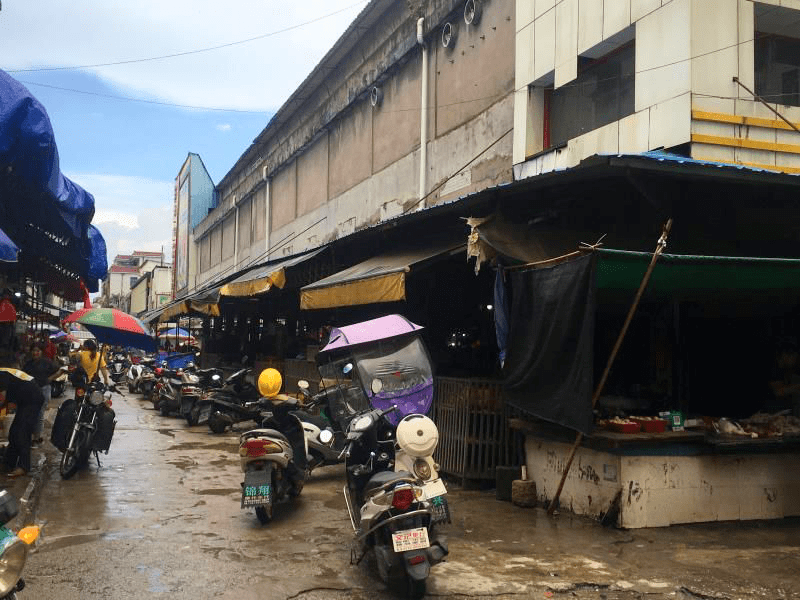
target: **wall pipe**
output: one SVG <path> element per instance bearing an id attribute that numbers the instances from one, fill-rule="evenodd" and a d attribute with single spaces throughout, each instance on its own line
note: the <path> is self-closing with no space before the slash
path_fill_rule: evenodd
<path id="1" fill-rule="evenodd" d="M 428 50 L 424 38 L 424 18 L 419 18 L 417 22 L 417 41 L 422 50 L 421 85 L 421 135 L 420 158 L 419 185 L 419 205 L 418 210 L 424 209 L 426 204 L 424 200 L 426 193 L 427 149 L 428 113 Z"/>

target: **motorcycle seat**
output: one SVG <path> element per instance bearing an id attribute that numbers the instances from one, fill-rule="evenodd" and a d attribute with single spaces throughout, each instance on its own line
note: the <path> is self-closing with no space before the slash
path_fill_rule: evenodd
<path id="1" fill-rule="evenodd" d="M 260 435 L 258 436 L 266 436 L 275 438 L 283 441 L 289 444 L 289 441 L 284 434 L 274 429 L 259 429 L 255 431 Z"/>
<path id="2" fill-rule="evenodd" d="M 416 480 L 409 472 L 405 471 L 393 472 L 395 471 L 380 471 L 371 477 L 364 489 L 364 495 L 382 488 L 388 484 L 398 482 L 407 482 L 412 483 Z"/>

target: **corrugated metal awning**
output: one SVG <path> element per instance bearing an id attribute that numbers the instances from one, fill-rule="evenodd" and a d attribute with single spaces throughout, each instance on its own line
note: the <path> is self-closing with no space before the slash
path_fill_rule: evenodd
<path id="1" fill-rule="evenodd" d="M 413 249 L 404 249 L 379 255 L 302 288 L 301 293 L 300 306 L 302 310 L 318 309 L 397 301 L 406 299 L 406 275 L 422 263 L 440 256 L 453 254 L 464 250 L 466 244 L 449 241 L 441 241 Z"/>
<path id="2" fill-rule="evenodd" d="M 315 250 L 282 260 L 271 262 L 255 268 L 225 284 L 219 290 L 219 295 L 226 297 L 250 297 L 265 293 L 274 287 L 283 288 L 286 282 L 285 270 L 308 260 L 318 255 L 326 247 L 322 247 Z"/>

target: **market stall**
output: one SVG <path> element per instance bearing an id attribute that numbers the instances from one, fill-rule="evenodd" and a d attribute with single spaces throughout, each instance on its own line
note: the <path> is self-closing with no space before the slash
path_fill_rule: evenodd
<path id="1" fill-rule="evenodd" d="M 800 380 L 795 336 L 800 330 L 800 259 L 662 255 L 652 272 L 652 278 L 602 393 L 593 407 L 592 396 L 636 290 L 653 254 L 596 249 L 559 264 L 516 270 L 510 279 L 513 295 L 504 398 L 525 417 L 513 421 L 514 427 L 524 432 L 527 474 L 535 482 L 539 499 L 547 505 L 552 501 L 567 469 L 559 506 L 631 528 L 706 521 L 772 518 L 800 515 L 800 477 L 796 469 L 800 455 L 800 423 L 793 385 Z M 581 433 L 572 468 L 566 468 L 576 432 Z"/>

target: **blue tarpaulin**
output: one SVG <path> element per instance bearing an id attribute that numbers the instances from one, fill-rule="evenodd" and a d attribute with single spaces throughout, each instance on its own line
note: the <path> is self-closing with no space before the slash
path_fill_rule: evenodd
<path id="1" fill-rule="evenodd" d="M 16 262 L 19 249 L 9 237 L 0 229 L 0 261 L 7 262 Z"/>
<path id="2" fill-rule="evenodd" d="M 61 173 L 54 133 L 46 110 L 26 88 L 0 69 L 0 224 L 6 232 L 20 247 L 24 254 L 43 258 L 59 272 L 67 272 L 85 279 L 88 288 L 97 290 L 97 279 L 105 277 L 107 266 L 104 241 L 99 231 L 90 225 L 94 212 L 94 197 Z"/>

